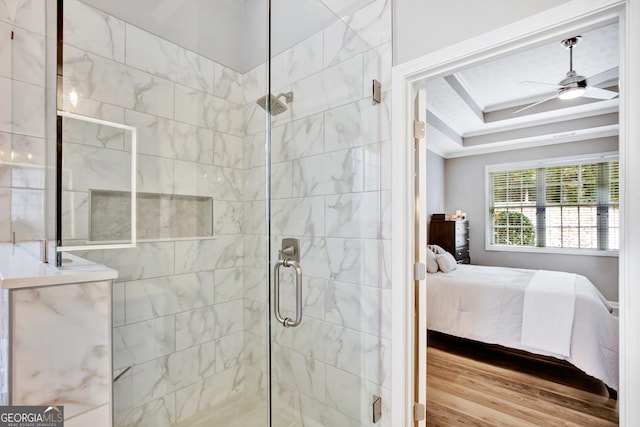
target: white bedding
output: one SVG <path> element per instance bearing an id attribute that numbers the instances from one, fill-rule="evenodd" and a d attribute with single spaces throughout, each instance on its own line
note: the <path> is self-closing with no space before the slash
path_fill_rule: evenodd
<path id="1" fill-rule="evenodd" d="M 611 388 L 618 390 L 618 318 L 612 315 L 604 297 L 586 277 L 576 275 L 574 315 L 569 356 L 554 353 L 546 350 L 526 346 L 521 343 L 523 307 L 525 289 L 536 270 L 470 265 L 459 265 L 456 269 L 445 274 L 441 272 L 429 274 L 427 278 L 427 325 L 428 329 L 456 336 L 527 351 L 566 360 L 586 373 L 601 380 Z"/>
<path id="2" fill-rule="evenodd" d="M 575 292 L 576 274 L 556 271 L 539 270 L 534 273 L 524 291 L 522 321 L 521 345 L 549 352 L 568 357 L 570 356 L 575 304 Z"/>

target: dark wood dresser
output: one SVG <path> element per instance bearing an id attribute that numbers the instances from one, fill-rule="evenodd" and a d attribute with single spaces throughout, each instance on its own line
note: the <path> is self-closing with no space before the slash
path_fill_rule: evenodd
<path id="1" fill-rule="evenodd" d="M 469 243 L 469 224 L 467 220 L 447 220 L 441 219 L 435 215 L 431 219 L 429 231 L 429 244 L 436 244 L 451 253 L 459 264 L 470 264 Z"/>

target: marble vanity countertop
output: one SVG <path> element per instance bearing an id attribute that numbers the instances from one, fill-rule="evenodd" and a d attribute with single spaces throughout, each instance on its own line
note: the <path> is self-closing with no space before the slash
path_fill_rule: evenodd
<path id="1" fill-rule="evenodd" d="M 35 256 L 20 246 L 9 243 L 0 243 L 0 280 L 2 288 L 14 289 L 91 282 L 116 279 L 119 273 L 115 270 L 98 264 L 92 263 L 76 256 L 64 252 L 63 257 L 71 266 L 55 267 L 54 265 L 40 262 Z"/>

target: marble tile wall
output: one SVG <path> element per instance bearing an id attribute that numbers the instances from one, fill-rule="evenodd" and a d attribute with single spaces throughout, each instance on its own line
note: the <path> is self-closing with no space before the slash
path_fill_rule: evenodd
<path id="1" fill-rule="evenodd" d="M 292 416 L 296 425 L 369 426 L 372 394 L 383 396 L 385 414 L 380 425 L 390 425 L 389 406 L 391 395 L 390 362 L 392 338 L 390 334 L 390 160 L 390 74 L 391 68 L 390 1 L 379 0 L 371 2 L 273 59 L 271 67 L 273 94 L 293 90 L 294 99 L 286 112 L 273 117 L 272 152 L 271 254 L 277 254 L 282 236 L 300 238 L 303 274 L 304 320 L 298 328 L 288 330 L 274 324 L 272 334 L 276 342 L 272 353 L 275 408 Z M 263 65 L 245 74 L 246 116 L 245 159 L 245 233 L 260 238 L 264 236 L 264 191 L 265 161 L 258 153 L 264 140 L 264 112 L 253 103 L 265 90 Z M 265 274 L 254 260 L 266 257 L 263 247 L 245 241 L 245 386 L 259 395 L 265 395 L 264 361 L 261 357 L 266 337 L 262 320 L 267 310 L 261 285 Z M 282 309 L 291 315 L 294 311 L 292 273 L 282 270 Z M 383 87 L 383 104 L 372 105 L 370 90 L 372 78 L 380 80 Z"/>
<path id="2" fill-rule="evenodd" d="M 9 343 L 10 339 L 9 330 L 9 317 L 7 314 L 0 316 L 0 405 L 5 406 L 9 404 Z M 0 290 L 0 313 L 9 313 L 9 290 L 4 288 Z"/>
<path id="3" fill-rule="evenodd" d="M 65 108 L 69 111 L 136 127 L 138 131 L 138 192 L 161 194 L 164 199 L 204 200 L 213 204 L 208 216 L 210 238 L 189 239 L 182 236 L 165 236 L 163 241 L 142 241 L 134 249 L 93 251 L 81 255 L 119 270 L 119 278 L 113 289 L 113 350 L 114 376 L 131 367 L 114 385 L 114 425 L 119 426 L 146 425 L 173 426 L 244 390 L 243 245 L 244 215 L 243 156 L 242 144 L 244 133 L 242 75 L 234 71 L 75 0 L 65 0 L 64 47 L 64 74 Z M 65 229 L 78 238 L 85 232 L 85 225 L 73 220 L 87 210 L 88 192 L 92 189 L 121 191 L 128 188 L 129 142 L 126 135 L 116 129 L 103 126 L 80 124 L 71 120 L 65 126 L 64 140 L 67 170 L 64 188 L 70 203 L 64 219 Z M 167 210 L 166 206 L 157 208 L 157 216 L 140 217 L 140 231 L 153 229 Z M 72 91 L 78 95 L 77 102 L 68 96 Z"/>
<path id="4" fill-rule="evenodd" d="M 45 172 L 45 50 L 46 44 L 45 21 L 45 2 L 41 0 L 5 0 L 0 3 L 0 94 L 0 186 L 0 241 L 10 241 L 14 231 L 18 240 L 27 240 L 45 237 L 45 204 L 44 200 Z"/>
<path id="5" fill-rule="evenodd" d="M 263 399 L 265 395 L 266 305 L 265 298 L 267 243 L 277 248 L 282 236 L 301 238 L 305 321 L 295 330 L 274 329 L 275 404 L 302 425 L 369 425 L 371 394 L 383 395 L 385 414 L 381 426 L 389 423 L 388 409 L 391 399 L 390 358 L 390 145 L 391 0 L 366 0 L 348 8 L 339 21 L 272 59 L 273 93 L 294 90 L 294 99 L 286 112 L 273 118 L 272 149 L 272 241 L 266 242 L 265 199 L 264 113 L 254 102 L 265 93 L 265 64 L 242 74 L 73 0 L 66 0 L 64 87 L 81 95 L 76 105 L 65 99 L 66 110 L 138 127 L 139 191 L 209 197 L 213 198 L 213 239 L 142 242 L 135 249 L 90 252 L 82 255 L 118 269 L 121 278 L 113 287 L 114 376 L 132 366 L 115 384 L 115 425 L 174 425 L 242 393 Z M 0 240 L 8 240 L 12 219 L 6 212 L 42 212 L 41 179 L 10 160 L 10 150 L 28 147 L 34 163 L 43 165 L 43 123 L 12 117 L 13 111 L 30 111 L 40 103 L 20 104 L 44 96 L 44 84 L 28 65 L 38 54 L 12 62 L 26 76 L 15 80 L 0 61 L 0 90 L 14 94 L 12 108 L 0 103 Z M 74 165 L 96 165 L 77 169 L 73 182 L 66 181 L 68 206 L 64 221 L 70 231 L 71 217 L 86 217 L 88 185 L 110 189 L 118 185 L 103 158 L 113 158 L 115 166 L 129 148 L 126 136 L 105 126 L 78 126 L 68 122 L 64 137 Z M 0 24 L 22 30 L 29 49 L 40 49 L 44 16 L 41 0 L 0 0 Z M 372 77 L 382 81 L 384 103 L 373 106 L 369 97 Z M 292 277 L 283 271 L 283 309 L 293 310 L 291 298 L 284 295 Z M 0 55 L 17 57 L 15 48 L 0 40 Z M 31 111 L 32 117 L 43 117 L 43 112 Z M 33 206 L 20 211 L 20 203 Z"/>

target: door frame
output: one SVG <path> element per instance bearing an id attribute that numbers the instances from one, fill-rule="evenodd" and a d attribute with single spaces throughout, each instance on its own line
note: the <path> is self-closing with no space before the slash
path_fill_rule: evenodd
<path id="1" fill-rule="evenodd" d="M 427 322 L 426 318 L 427 310 L 426 277 L 427 253 L 427 200 L 427 180 L 426 171 L 427 155 L 425 135 L 416 134 L 414 129 L 413 144 L 414 161 L 412 174 L 414 187 L 414 203 L 415 207 L 412 211 L 414 219 L 413 236 L 414 234 L 414 280 L 413 292 L 414 304 L 413 308 L 414 314 L 413 331 L 426 331 L 422 333 L 415 333 L 414 338 L 413 376 L 418 381 L 414 381 L 414 402 L 426 406 L 427 333 Z M 418 121 L 426 123 L 426 88 L 419 88 L 416 92 L 413 104 L 413 118 Z M 416 408 L 412 413 L 420 413 L 420 419 L 414 421 L 414 427 L 426 427 L 425 413 L 420 409 Z M 422 269 L 422 273 L 417 272 Z"/>
<path id="2" fill-rule="evenodd" d="M 575 0 L 465 41 L 394 67 L 392 71 L 392 136 L 394 148 L 392 152 L 392 241 L 391 246 L 392 284 L 392 378 L 391 427 L 407 427 L 413 425 L 415 331 L 414 322 L 413 269 L 415 241 L 414 230 L 413 139 L 412 134 L 414 83 L 425 78 L 441 76 L 467 65 L 530 47 L 545 41 L 558 40 L 564 34 L 590 26 L 619 20 L 621 24 L 620 71 L 620 122 L 619 145 L 622 181 L 621 192 L 621 232 L 619 258 L 620 340 L 620 379 L 619 402 L 621 426 L 640 425 L 640 366 L 634 362 L 640 359 L 640 310 L 634 309 L 632 301 L 640 302 L 640 286 L 634 286 L 640 279 L 640 264 L 636 261 L 640 256 L 640 222 L 632 220 L 640 216 L 640 167 L 630 168 L 632 159 L 640 159 L 640 126 L 632 119 L 640 116 L 640 47 L 640 2 L 619 0 Z"/>

